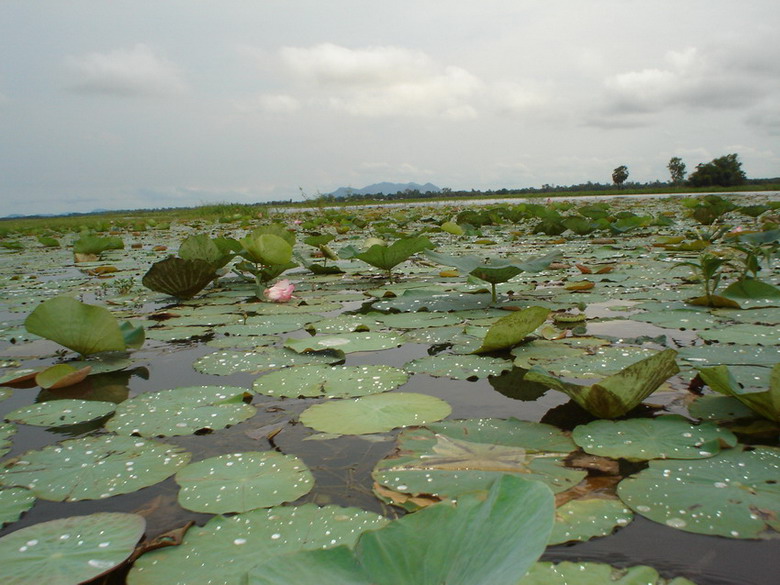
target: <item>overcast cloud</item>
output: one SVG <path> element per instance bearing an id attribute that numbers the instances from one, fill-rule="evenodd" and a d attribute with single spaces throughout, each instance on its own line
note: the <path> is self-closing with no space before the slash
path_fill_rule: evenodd
<path id="1" fill-rule="evenodd" d="M 229 0 L 190 1 L 4 0 L 0 7 L 0 215 L 193 205 L 221 201 L 249 202 L 288 199 L 383 181 L 428 182 L 455 189 L 490 189 L 610 181 L 612 169 L 625 163 L 633 181 L 668 180 L 666 165 L 672 156 L 681 156 L 689 167 L 737 151 L 749 177 L 780 176 L 780 39 L 773 26 L 780 21 L 780 4 L 766 0 L 738 4 L 724 0 L 655 1 L 607 0 L 540 2 L 533 0 L 375 3 L 355 0 L 264 2 Z"/>

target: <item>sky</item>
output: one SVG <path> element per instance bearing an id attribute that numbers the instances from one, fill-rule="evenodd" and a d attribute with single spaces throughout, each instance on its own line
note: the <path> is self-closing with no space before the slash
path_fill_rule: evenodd
<path id="1" fill-rule="evenodd" d="M 391 3 L 366 0 L 0 0 L 0 215 L 83 212 L 99 209 L 136 209 L 312 198 L 344 186 L 359 188 L 381 181 L 427 183 L 457 190 L 515 188 L 611 181 L 612 169 L 626 164 L 630 181 L 669 180 L 668 159 L 679 155 L 691 172 L 697 164 L 737 152 L 748 177 L 780 177 L 780 3 L 775 0 L 652 0 L 395 0 Z"/>

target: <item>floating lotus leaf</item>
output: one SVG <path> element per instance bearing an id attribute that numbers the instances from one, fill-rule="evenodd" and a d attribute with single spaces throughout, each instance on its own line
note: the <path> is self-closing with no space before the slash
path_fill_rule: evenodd
<path id="1" fill-rule="evenodd" d="M 116 318 L 106 309 L 99 306 L 86 304 L 68 296 L 59 296 L 43 302 L 25 319 L 25 326 L 29 332 L 51 340 L 84 355 L 108 351 L 124 351 L 127 346 Z"/>
<path id="2" fill-rule="evenodd" d="M 735 398 L 729 396 L 713 395 L 706 395 L 698 398 L 688 405 L 688 411 L 691 416 L 700 419 L 718 422 L 732 421 L 742 418 L 755 418 L 756 412 Z"/>
<path id="3" fill-rule="evenodd" d="M 447 377 L 453 379 L 475 379 L 490 376 L 496 376 L 512 368 L 512 363 L 506 359 L 474 355 L 457 355 L 442 354 L 434 356 L 428 356 L 414 360 L 405 364 L 404 368 L 411 373 L 422 373 L 437 377 Z"/>
<path id="4" fill-rule="evenodd" d="M 466 492 L 485 489 L 501 475 L 510 474 L 544 482 L 556 492 L 561 492 L 579 483 L 587 472 L 564 467 L 564 459 L 576 446 L 561 431 L 549 425 L 518 420 L 470 419 L 430 424 L 427 428 L 403 430 L 399 436 L 397 451 L 378 463 L 374 469 L 373 476 L 378 485 L 395 493 L 415 497 L 423 495 L 438 499 L 455 497 Z M 419 505 L 413 502 L 406 508 L 415 509 Z M 384 490 L 378 490 L 381 497 Z"/>
<path id="5" fill-rule="evenodd" d="M 0 386 L 17 384 L 34 378 L 41 370 L 40 368 L 20 368 L 18 369 L 14 369 L 3 373 L 0 377 Z"/>
<path id="6" fill-rule="evenodd" d="M 113 569 L 129 558 L 145 530 L 146 522 L 143 517 L 136 514 L 116 513 L 98 513 L 85 516 L 78 516 L 54 520 L 29 526 L 0 538 L 0 581 L 6 585 L 75 585 L 89 581 Z"/>
<path id="7" fill-rule="evenodd" d="M 476 338 L 466 335 L 463 330 L 463 326 L 455 326 L 451 327 L 432 327 L 408 331 L 403 334 L 404 340 L 410 343 L 432 344 L 452 344 L 460 346 L 474 346 L 479 345 L 480 341 Z"/>
<path id="8" fill-rule="evenodd" d="M 376 320 L 386 327 L 397 329 L 414 329 L 428 327 L 435 327 L 450 326 L 461 322 L 462 320 L 457 314 L 450 313 L 417 312 L 419 313 L 401 313 L 381 314 L 383 313 L 370 314 L 367 316 L 375 316 Z"/>
<path id="9" fill-rule="evenodd" d="M 318 336 L 302 339 L 289 339 L 285 342 L 285 346 L 297 352 L 316 351 L 333 349 L 348 353 L 364 351 L 376 351 L 394 348 L 401 345 L 403 341 L 401 337 L 393 334 L 376 332 L 355 332 L 328 336 Z"/>
<path id="10" fill-rule="evenodd" d="M 93 356 L 88 359 L 82 360 L 73 360 L 66 363 L 75 369 L 81 369 L 88 366 L 91 367 L 90 376 L 120 371 L 125 369 L 134 363 L 126 357 L 109 354 Z"/>
<path id="11" fill-rule="evenodd" d="M 585 355 L 574 355 L 555 360 L 553 364 L 545 366 L 556 375 L 574 378 L 599 378 L 617 373 L 632 364 L 657 354 L 657 350 L 631 346 L 602 345 L 596 347 L 592 352 Z M 599 338 L 590 337 L 584 339 L 599 340 Z M 588 341 L 584 345 L 588 347 Z"/>
<path id="12" fill-rule="evenodd" d="M 573 440 L 588 453 L 601 456 L 639 461 L 653 459 L 696 459 L 710 457 L 720 452 L 721 448 L 731 448 L 737 444 L 737 438 L 729 431 L 710 423 L 694 425 L 682 416 L 676 415 L 667 415 L 651 419 L 638 418 L 620 421 L 597 420 L 575 428 L 572 433 Z"/>
<path id="13" fill-rule="evenodd" d="M 543 384 L 565 393 L 587 411 L 600 418 L 615 418 L 623 415 L 637 406 L 667 379 L 680 371 L 675 362 L 676 350 L 667 349 L 633 364 L 616 374 L 607 377 L 592 385 L 579 385 L 556 378 L 541 369 L 533 368 L 526 374 L 525 379 Z"/>
<path id="14" fill-rule="evenodd" d="M 106 416 L 115 410 L 116 406 L 113 402 L 90 401 L 71 399 L 62 399 L 37 403 L 17 409 L 6 415 L 6 419 L 12 421 L 30 425 L 53 427 L 69 425 L 97 420 Z"/>
<path id="15" fill-rule="evenodd" d="M 380 365 L 348 366 L 336 366 L 313 365 L 292 367 L 263 375 L 254 382 L 253 390 L 259 394 L 282 397 L 316 397 L 339 398 L 360 396 L 385 392 L 396 388 L 408 381 L 408 374 L 402 370 L 390 366 Z"/>
<path id="16" fill-rule="evenodd" d="M 264 346 L 270 346 L 275 345 L 282 340 L 279 336 L 267 336 L 269 335 L 253 336 L 250 335 L 246 336 L 231 336 L 222 338 L 212 339 L 206 342 L 206 346 L 217 348 L 230 348 L 239 349 L 256 348 Z"/>
<path id="17" fill-rule="evenodd" d="M 371 306 L 375 309 L 381 311 L 399 311 L 404 312 L 425 311 L 434 312 L 439 311 L 443 312 L 469 310 L 489 307 L 492 301 L 490 294 L 472 294 L 443 292 L 439 290 L 415 289 L 405 291 L 397 298 L 376 302 Z"/>
<path id="18" fill-rule="evenodd" d="M 347 583 L 351 585 L 472 585 L 480 582 L 495 585 L 516 585 L 519 575 L 523 575 L 544 550 L 551 526 L 553 499 L 548 488 L 539 483 L 509 476 L 504 476 L 494 483 L 485 497 L 472 495 L 459 498 L 457 504 L 443 502 L 395 521 L 380 529 L 362 533 L 353 553 L 346 547 L 322 551 L 298 553 L 268 561 L 251 571 L 249 585 L 319 585 L 323 583 Z"/>
<path id="19" fill-rule="evenodd" d="M 219 351 L 202 357 L 195 361 L 193 365 L 195 369 L 201 373 L 219 375 L 228 375 L 240 372 L 258 373 L 293 365 L 324 364 L 336 363 L 343 360 L 343 357 L 333 353 L 299 353 L 286 348 L 268 347 L 259 347 L 250 352 Z"/>
<path id="20" fill-rule="evenodd" d="M 542 365 L 551 363 L 564 358 L 575 356 L 582 356 L 586 354 L 587 350 L 581 347 L 573 347 L 563 341 L 556 341 L 537 339 L 512 349 L 511 354 L 515 356 L 514 365 L 522 368 L 529 369 L 535 365 Z"/>
<path id="21" fill-rule="evenodd" d="M 191 339 L 197 337 L 203 337 L 213 333 L 209 327 L 187 326 L 176 326 L 174 327 L 154 328 L 147 330 L 146 337 L 157 341 L 179 341 Z"/>
<path id="22" fill-rule="evenodd" d="M 214 265 L 202 259 L 189 259 L 170 257 L 154 263 L 142 278 L 142 284 L 151 290 L 170 295 L 179 299 L 191 299 L 217 277 L 216 269 Z"/>
<path id="23" fill-rule="evenodd" d="M 677 329 L 689 329 L 700 330 L 723 326 L 724 320 L 717 317 L 711 313 L 687 309 L 673 309 L 671 310 L 661 310 L 636 314 L 631 316 L 631 320 L 648 322 L 658 326 Z"/>
<path id="24" fill-rule="evenodd" d="M 279 333 L 283 333 L 302 329 L 307 323 L 316 322 L 317 318 L 307 314 L 280 314 L 278 315 L 266 315 L 253 317 L 249 317 L 244 323 L 224 326 L 216 329 L 216 333 L 231 335 L 267 335 Z"/>
<path id="25" fill-rule="evenodd" d="M 360 331 L 365 331 L 377 328 L 378 322 L 374 316 L 379 313 L 373 313 L 368 315 L 358 314 L 341 314 L 334 317 L 330 317 L 306 324 L 306 330 L 313 334 L 336 334 Z"/>
<path id="26" fill-rule="evenodd" d="M 77 369 L 68 364 L 58 364 L 49 367 L 35 375 L 35 379 L 37 384 L 43 388 L 48 389 L 56 389 L 66 387 L 80 382 L 86 378 L 91 372 L 91 366 L 87 366 Z"/>
<path id="27" fill-rule="evenodd" d="M 10 397 L 13 393 L 14 392 L 10 389 L 6 388 L 0 388 L 0 401 L 2 401 Z"/>
<path id="28" fill-rule="evenodd" d="M 534 306 L 513 313 L 499 319 L 491 325 L 483 340 L 482 345 L 472 353 L 483 353 L 510 348 L 518 344 L 538 327 L 544 323 L 550 311 L 544 307 Z"/>
<path id="29" fill-rule="evenodd" d="M 762 308 L 736 311 L 728 309 L 720 310 L 714 310 L 712 314 L 740 323 L 755 323 L 767 325 L 780 325 L 780 307 L 771 307 L 767 308 Z"/>
<path id="30" fill-rule="evenodd" d="M 733 538 L 777 538 L 780 534 L 780 460 L 780 449 L 769 447 L 747 447 L 726 450 L 711 458 L 687 461 L 651 461 L 648 468 L 622 481 L 618 487 L 618 496 L 636 512 L 654 521 L 689 532 L 716 535 Z"/>
<path id="31" fill-rule="evenodd" d="M 345 400 L 335 400 L 311 406 L 300 415 L 301 422 L 317 431 L 342 435 L 354 434 L 356 435 L 383 432 L 405 426 L 420 425 L 443 419 L 451 413 L 451 407 L 441 399 L 424 394 L 396 392 L 374 395 Z"/>
<path id="32" fill-rule="evenodd" d="M 679 359 L 688 364 L 698 367 L 724 365 L 761 365 L 771 367 L 780 361 L 780 347 L 775 346 L 733 345 L 713 344 L 683 347 L 678 350 Z"/>
<path id="33" fill-rule="evenodd" d="M 34 495 L 28 490 L 24 488 L 8 488 L 4 489 L 0 489 L 0 528 L 4 525 L 15 521 L 19 519 L 21 515 L 32 507 L 36 499 Z"/>
<path id="34" fill-rule="evenodd" d="M 176 474 L 175 479 L 180 486 L 178 500 L 181 506 L 192 511 L 217 514 L 247 511 L 258 508 L 266 508 L 293 501 L 309 492 L 314 484 L 314 478 L 303 462 L 293 455 L 285 455 L 274 451 L 233 453 L 210 458 L 187 465 Z"/>
<path id="35" fill-rule="evenodd" d="M 12 443 L 10 439 L 16 432 L 16 426 L 10 423 L 2 423 L 0 426 L 0 457 L 5 455 L 10 450 Z"/>
<path id="36" fill-rule="evenodd" d="M 278 507 L 270 509 L 258 509 L 228 517 L 216 515 L 202 527 L 196 526 L 190 529 L 179 546 L 162 548 L 145 554 L 135 562 L 127 578 L 128 585 L 159 585 L 163 584 L 192 585 L 245 585 L 248 571 L 264 561 L 274 562 L 284 554 L 302 550 L 312 550 L 342 545 L 353 546 L 363 531 L 377 529 L 389 521 L 377 514 L 358 509 L 333 506 L 317 507 L 311 503 L 296 507 Z"/>
<path id="37" fill-rule="evenodd" d="M 757 391 L 753 388 L 746 388 L 734 377 L 726 365 L 699 369 L 699 374 L 704 382 L 713 390 L 722 394 L 736 398 L 755 412 L 770 420 L 780 422 L 780 362 L 772 368 L 767 390 Z"/>
<path id="38" fill-rule="evenodd" d="M 556 508 L 555 513 L 555 520 L 549 544 L 554 545 L 574 541 L 586 541 L 592 538 L 609 535 L 618 527 L 625 526 L 633 520 L 634 514 L 620 500 L 596 497 L 577 499 L 568 502 Z"/>
<path id="39" fill-rule="evenodd" d="M 720 329 L 703 331 L 697 332 L 700 338 L 721 343 L 748 344 L 754 343 L 760 345 L 780 345 L 780 337 L 777 326 L 767 326 L 751 324 L 735 324 Z"/>
<path id="40" fill-rule="evenodd" d="M 157 392 L 140 394 L 116 406 L 116 413 L 105 425 L 108 430 L 123 435 L 137 435 L 149 437 L 186 435 L 205 430 L 216 430 L 236 424 L 253 416 L 257 409 L 243 401 L 247 394 L 246 389 L 227 386 L 197 386 L 171 389 Z"/>
<path id="41" fill-rule="evenodd" d="M 572 562 L 566 561 L 555 564 L 548 562 L 536 562 L 524 577 L 518 581 L 515 585 L 603 585 L 607 584 L 622 585 L 697 585 L 687 579 L 680 577 L 669 579 L 662 578 L 655 569 L 647 566 L 637 566 L 626 568 L 616 568 L 603 563 L 587 562 Z"/>
<path id="42" fill-rule="evenodd" d="M 189 461 L 190 454 L 177 447 L 134 437 L 102 435 L 82 437 L 47 446 L 38 451 L 30 451 L 6 463 L 0 474 L 0 485 L 28 487 L 38 498 L 55 501 L 74 501 L 90 499 L 100 499 L 131 492 L 158 483 L 174 473 Z"/>

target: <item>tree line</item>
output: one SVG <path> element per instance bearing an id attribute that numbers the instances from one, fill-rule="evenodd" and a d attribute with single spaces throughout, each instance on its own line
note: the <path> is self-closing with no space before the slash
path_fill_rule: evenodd
<path id="1" fill-rule="evenodd" d="M 671 158 L 667 166 L 670 173 L 671 184 L 675 186 L 706 187 L 728 187 L 741 185 L 747 183 L 747 176 L 741 168 L 742 164 L 735 152 L 714 159 L 707 163 L 699 163 L 686 181 L 686 165 L 681 158 L 676 156 Z M 613 183 L 621 188 L 629 176 L 628 166 L 622 165 L 613 170 L 612 177 Z"/>

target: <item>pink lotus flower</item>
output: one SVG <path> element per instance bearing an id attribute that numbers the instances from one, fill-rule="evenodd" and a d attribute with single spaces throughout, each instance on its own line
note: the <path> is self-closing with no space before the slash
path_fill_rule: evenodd
<path id="1" fill-rule="evenodd" d="M 282 279 L 272 286 L 264 290 L 263 295 L 267 301 L 281 303 L 288 302 L 292 298 L 295 287 L 288 279 Z"/>

